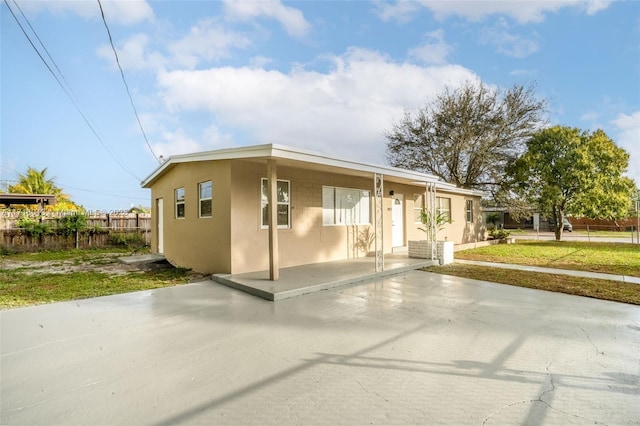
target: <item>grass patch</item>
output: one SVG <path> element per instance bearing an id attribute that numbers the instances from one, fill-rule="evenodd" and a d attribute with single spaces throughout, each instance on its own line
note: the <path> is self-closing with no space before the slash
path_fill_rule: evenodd
<path id="1" fill-rule="evenodd" d="M 529 288 L 563 293 L 632 304 L 640 305 L 640 285 L 613 281 L 553 274 L 543 274 L 535 272 L 486 267 L 473 265 L 452 264 L 450 265 L 424 268 L 425 271 L 468 278 Z"/>
<path id="2" fill-rule="evenodd" d="M 518 240 L 516 244 L 507 244 L 495 245 L 457 252 L 455 258 L 492 262 L 548 267 L 562 269 L 568 269 L 640 277 L 640 246 L 636 244 L 583 242 L 573 241 L 544 241 Z"/>
<path id="3" fill-rule="evenodd" d="M 99 250 L 76 250 L 10 254 L 0 258 L 0 269 L 4 261 L 27 262 L 25 266 L 10 269 L 6 267 L 0 270 L 0 309 L 19 307 L 47 303 L 96 297 L 159 288 L 186 283 L 203 276 L 183 268 L 175 268 L 168 264 L 155 264 L 142 270 L 120 269 L 116 258 L 131 253 L 123 249 L 101 249 Z M 82 265 L 84 270 L 62 273 L 51 270 L 66 264 Z M 99 268 L 106 265 L 115 265 L 114 270 L 109 273 Z M 46 261 L 46 266 L 41 265 Z M 34 262 L 31 266 L 29 262 Z"/>
<path id="4" fill-rule="evenodd" d="M 186 283 L 190 277 L 190 271 L 182 268 L 173 268 L 165 270 L 133 272 L 123 275 L 113 275 L 97 272 L 75 272 L 64 274 L 49 273 L 25 274 L 20 271 L 0 271 L 0 309 L 63 301 L 110 295 L 143 290 L 159 288 Z"/>

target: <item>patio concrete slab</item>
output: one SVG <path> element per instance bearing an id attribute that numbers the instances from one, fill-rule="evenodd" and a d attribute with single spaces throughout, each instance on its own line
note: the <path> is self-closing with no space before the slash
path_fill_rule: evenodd
<path id="1" fill-rule="evenodd" d="M 435 424 L 480 425 L 637 424 L 640 412 L 640 307 L 624 304 L 413 271 L 360 284 L 272 303 L 209 281 L 149 291 L 10 310 L 0 311 L 0 424 L 17 425 L 155 424 L 280 425 L 380 425 Z"/>
<path id="2" fill-rule="evenodd" d="M 155 254 L 147 254 L 119 257 L 118 260 L 123 263 L 128 264 L 143 264 L 157 262 L 165 260 L 164 255 L 160 254 Z"/>
<path id="3" fill-rule="evenodd" d="M 241 274 L 216 274 L 212 276 L 213 280 L 222 284 L 271 301 L 280 300 L 349 285 L 438 264 L 438 262 L 424 259 L 410 258 L 405 254 L 385 254 L 384 270 L 375 271 L 375 258 L 367 257 L 281 268 L 279 280 L 275 281 L 269 280 L 269 271 L 264 271 Z"/>

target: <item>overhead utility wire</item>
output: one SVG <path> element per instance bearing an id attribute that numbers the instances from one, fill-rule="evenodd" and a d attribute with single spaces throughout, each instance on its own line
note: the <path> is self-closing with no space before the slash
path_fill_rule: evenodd
<path id="1" fill-rule="evenodd" d="M 121 77 L 126 89 L 127 94 L 128 96 L 136 118 L 143 136 L 148 147 L 150 151 L 158 163 L 162 163 L 156 155 L 151 146 L 149 142 L 146 134 L 144 130 L 136 108 L 128 85 L 122 68 L 119 59 L 118 55 L 113 42 L 112 36 L 105 17 L 102 5 L 100 0 L 97 0 L 100 10 L 102 19 L 105 27 L 108 34 L 110 44 L 112 48 L 116 61 L 118 67 L 120 71 Z"/>
<path id="2" fill-rule="evenodd" d="M 141 180 L 132 170 L 122 163 L 122 162 L 109 148 L 99 135 L 79 106 L 77 102 L 44 58 L 20 22 L 7 0 L 3 0 L 11 14 L 23 33 L 38 56 L 58 83 L 67 96 L 68 96 L 72 103 L 94 135 L 105 149 L 122 169 L 134 178 L 139 181 Z M 61 73 L 61 75 L 64 80 L 64 76 Z"/>
<path id="3" fill-rule="evenodd" d="M 67 81 L 62 72 L 48 50 L 40 38 L 28 19 L 20 7 L 16 0 L 13 0 L 13 4 L 15 5 L 25 21 L 46 53 L 49 59 L 52 63 L 64 82 L 70 90 L 75 97 L 75 95 L 71 89 L 70 85 Z"/>
<path id="4" fill-rule="evenodd" d="M 80 188 L 69 185 L 66 185 L 61 183 L 61 185 L 65 187 L 65 188 L 69 188 L 85 192 L 102 195 L 120 198 L 125 198 L 129 199 L 142 200 L 148 201 L 148 197 L 141 197 L 129 196 L 118 194 L 114 194 L 103 192 L 92 190 Z"/>

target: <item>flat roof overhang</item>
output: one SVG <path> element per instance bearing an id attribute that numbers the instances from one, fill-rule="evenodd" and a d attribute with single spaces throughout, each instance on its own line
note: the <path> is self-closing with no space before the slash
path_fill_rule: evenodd
<path id="1" fill-rule="evenodd" d="M 414 171 L 388 166 L 382 166 L 334 158 L 327 155 L 275 144 L 268 144 L 239 148 L 235 148 L 172 156 L 149 175 L 140 185 L 148 189 L 163 174 L 178 164 L 199 161 L 208 161 L 240 159 L 265 163 L 270 159 L 274 159 L 279 166 L 305 168 L 306 170 L 327 172 L 359 177 L 370 177 L 374 174 L 384 175 L 385 182 L 399 183 L 411 185 L 424 185 L 428 183 L 436 184 L 437 189 L 469 195 L 482 196 L 482 192 L 458 188 L 454 185 L 440 181 L 436 176 Z"/>
<path id="2" fill-rule="evenodd" d="M 0 194 L 0 204 L 8 205 L 51 205 L 56 204 L 56 196 L 49 194 L 23 194 L 9 193 L 7 194 Z"/>

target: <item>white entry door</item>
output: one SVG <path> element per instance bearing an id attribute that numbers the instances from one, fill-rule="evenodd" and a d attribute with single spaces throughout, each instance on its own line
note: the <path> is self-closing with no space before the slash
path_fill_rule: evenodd
<path id="1" fill-rule="evenodd" d="M 404 245 L 404 197 L 402 194 L 392 195 L 392 247 L 400 247 Z"/>
<path id="2" fill-rule="evenodd" d="M 156 201 L 157 228 L 157 236 L 158 240 L 157 243 L 158 253 L 163 254 L 163 199 L 159 197 Z"/>

